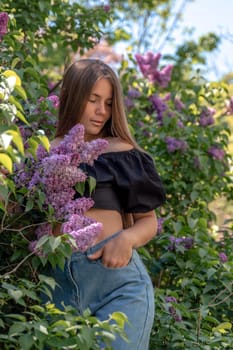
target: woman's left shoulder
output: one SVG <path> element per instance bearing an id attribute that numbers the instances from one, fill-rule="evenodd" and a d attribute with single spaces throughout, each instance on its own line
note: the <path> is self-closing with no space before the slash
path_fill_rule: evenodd
<path id="1" fill-rule="evenodd" d="M 105 139 L 108 141 L 108 145 L 106 149 L 106 152 L 119 152 L 132 150 L 134 148 L 133 145 L 123 140 L 119 137 L 109 137 Z"/>

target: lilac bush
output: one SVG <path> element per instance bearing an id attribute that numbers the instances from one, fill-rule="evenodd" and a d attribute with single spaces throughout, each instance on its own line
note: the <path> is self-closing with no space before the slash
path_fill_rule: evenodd
<path id="1" fill-rule="evenodd" d="M 155 164 L 163 180 L 167 194 L 167 200 L 164 206 L 157 210 L 158 222 L 157 236 L 148 244 L 146 254 L 143 255 L 155 287 L 156 314 L 151 341 L 151 349 L 205 349 L 221 349 L 226 344 L 233 346 L 231 326 L 232 312 L 232 288 L 233 270 L 232 229 L 231 222 L 219 230 L 218 234 L 213 234 L 212 226 L 215 222 L 216 216 L 210 205 L 216 198 L 224 196 L 232 202 L 232 157 L 228 149 L 230 130 L 223 117 L 232 114 L 232 100 L 224 85 L 208 84 L 194 76 L 181 82 L 173 79 L 173 73 L 176 78 L 181 66 L 165 64 L 161 67 L 161 53 L 150 53 L 142 55 L 138 53 L 135 57 L 135 71 L 129 75 L 125 74 L 123 81 L 127 100 L 127 112 L 136 137 L 142 147 L 154 156 Z M 215 330 L 218 326 L 226 332 L 226 336 Z M 159 79 L 161 72 L 165 73 L 166 80 Z M 131 94 L 132 87 L 138 94 Z"/>

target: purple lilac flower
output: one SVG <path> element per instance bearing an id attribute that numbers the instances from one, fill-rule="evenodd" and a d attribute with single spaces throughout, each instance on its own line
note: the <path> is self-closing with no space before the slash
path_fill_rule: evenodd
<path id="1" fill-rule="evenodd" d="M 106 13 L 108 13 L 109 12 L 111 8 L 110 5 L 104 5 L 103 8 Z"/>
<path id="2" fill-rule="evenodd" d="M 59 154 L 63 154 L 74 153 L 72 154 L 79 153 L 80 147 L 85 147 L 84 144 L 84 138 L 85 130 L 83 125 L 81 124 L 76 124 L 64 138 L 59 145 L 51 150 L 51 153 Z"/>
<path id="3" fill-rule="evenodd" d="M 37 238 L 38 241 L 42 236 L 47 235 L 52 235 L 52 225 L 49 223 L 45 223 L 43 224 L 38 226 L 35 231 L 35 234 Z"/>
<path id="4" fill-rule="evenodd" d="M 177 238 L 173 236 L 171 236 L 169 237 L 170 243 L 169 247 L 168 245 L 168 250 L 172 251 L 176 251 L 179 247 L 183 247 L 185 251 L 186 250 L 191 249 L 193 247 L 194 241 L 192 237 L 181 237 Z"/>
<path id="5" fill-rule="evenodd" d="M 39 104 L 45 101 L 46 99 L 46 101 L 50 101 L 52 104 L 53 108 L 58 108 L 59 106 L 59 98 L 58 96 L 53 94 L 54 95 L 50 95 L 45 98 L 43 96 L 38 99 L 37 103 Z M 37 111 L 39 111 L 38 109 Z"/>
<path id="6" fill-rule="evenodd" d="M 65 164 L 61 162 L 59 164 L 59 160 L 61 160 L 61 155 L 56 156 L 54 155 L 51 157 L 47 157 L 43 162 L 44 170 L 43 168 L 43 173 L 41 176 L 40 182 L 43 184 L 46 191 L 55 191 L 57 192 L 64 189 L 64 187 L 73 187 L 78 182 L 83 182 L 86 180 L 87 176 L 81 169 L 75 166 L 69 164 Z"/>
<path id="7" fill-rule="evenodd" d="M 6 33 L 7 35 L 7 28 L 9 19 L 9 15 L 5 12 L 0 12 L 0 38 L 1 40 Z"/>
<path id="8" fill-rule="evenodd" d="M 184 152 L 186 151 L 188 146 L 186 141 L 177 139 L 176 138 L 167 136 L 165 139 L 166 145 L 167 143 L 167 148 L 169 153 L 174 153 L 172 152 L 179 151 Z"/>
<path id="9" fill-rule="evenodd" d="M 128 92 L 126 97 L 124 99 L 125 105 L 128 110 L 132 109 L 133 108 L 135 104 L 133 100 L 141 96 L 141 92 L 134 88 L 130 88 Z"/>
<path id="10" fill-rule="evenodd" d="M 127 96 L 124 98 L 124 103 L 127 109 L 130 110 L 134 107 L 135 104 L 132 99 Z"/>
<path id="11" fill-rule="evenodd" d="M 185 107 L 185 105 L 177 96 L 174 100 L 175 107 L 178 111 L 182 111 Z"/>
<path id="12" fill-rule="evenodd" d="M 178 118 L 177 125 L 179 128 L 184 128 L 184 126 L 183 122 L 179 119 Z"/>
<path id="13" fill-rule="evenodd" d="M 152 83 L 156 83 L 160 86 L 163 87 L 167 87 L 171 79 L 171 75 L 173 67 L 172 65 L 168 65 L 166 66 L 161 70 L 157 69 L 159 61 L 161 57 L 161 53 L 154 54 L 150 52 L 149 52 L 144 55 L 136 54 L 135 57 L 141 71 L 144 76 L 145 77 L 149 79 Z"/>
<path id="14" fill-rule="evenodd" d="M 67 233 L 74 238 L 78 248 L 78 250 L 83 251 L 85 251 L 88 247 L 94 243 L 97 237 L 100 233 L 101 232 L 103 227 L 101 223 L 97 222 L 96 222 L 90 218 L 83 216 L 75 214 L 74 214 L 70 216 L 69 220 L 62 225 L 62 231 L 63 233 Z"/>
<path id="15" fill-rule="evenodd" d="M 137 121 L 137 123 L 138 127 L 143 128 L 145 127 L 145 123 L 141 121 Z"/>
<path id="16" fill-rule="evenodd" d="M 80 151 L 80 157 L 82 162 L 92 165 L 94 160 L 98 158 L 99 154 L 104 150 L 108 142 L 106 140 L 102 139 L 98 139 L 94 140 L 84 144 Z"/>
<path id="17" fill-rule="evenodd" d="M 133 99 L 137 98 L 141 96 L 141 92 L 138 90 L 134 88 L 130 88 L 132 89 L 129 89 L 127 95 L 128 97 Z"/>
<path id="18" fill-rule="evenodd" d="M 169 303 L 174 302 L 172 303 L 177 303 L 177 299 L 175 297 L 171 296 L 166 296 L 165 299 L 166 302 Z"/>
<path id="19" fill-rule="evenodd" d="M 170 306 L 169 305 L 168 310 L 170 314 L 174 319 L 177 322 L 181 322 L 182 320 L 182 316 L 178 314 L 177 313 L 177 312 L 174 306 Z M 166 303 L 173 303 L 177 304 L 177 299 L 175 297 L 171 296 L 166 296 L 165 299 Z"/>
<path id="20" fill-rule="evenodd" d="M 166 66 L 160 71 L 155 72 L 153 77 L 152 79 L 153 82 L 157 82 L 161 87 L 166 88 L 168 85 L 171 79 L 172 69 L 173 71 L 173 65 L 170 64 Z"/>
<path id="21" fill-rule="evenodd" d="M 47 98 L 48 101 L 52 102 L 53 108 L 58 108 L 59 106 L 59 97 L 56 95 L 49 95 Z"/>
<path id="22" fill-rule="evenodd" d="M 178 314 L 177 313 L 177 312 L 174 307 L 169 307 L 169 311 L 172 316 L 176 322 L 182 322 L 182 316 Z"/>
<path id="23" fill-rule="evenodd" d="M 101 154 L 109 142 L 99 139 L 89 142 L 84 142 L 84 126 L 80 124 L 76 124 L 70 131 L 59 145 L 50 149 L 50 152 L 46 152 L 44 148 L 39 146 L 37 150 L 37 160 L 31 157 L 29 157 L 27 162 L 18 167 L 19 169 L 16 179 L 17 186 L 25 186 L 30 190 L 32 195 L 40 187 L 45 195 L 45 202 L 42 206 L 46 212 L 51 206 L 54 211 L 54 218 L 58 221 L 63 222 L 63 232 L 68 233 L 75 239 L 79 250 L 84 250 L 94 242 L 97 236 L 102 231 L 102 224 L 84 216 L 85 211 L 89 210 L 93 206 L 94 202 L 91 198 L 84 198 L 75 199 L 74 197 L 76 192 L 74 188 L 77 183 L 83 182 L 87 179 L 87 175 L 79 167 L 80 163 L 83 162 L 90 164 Z M 41 226 L 36 233 L 37 238 L 44 234 L 51 234 L 51 226 Z M 29 249 L 34 249 L 37 241 L 32 241 L 30 245 Z"/>
<path id="24" fill-rule="evenodd" d="M 158 224 L 157 231 L 158 234 L 161 234 L 163 230 L 163 224 L 165 219 L 161 217 L 159 217 L 157 221 Z"/>
<path id="25" fill-rule="evenodd" d="M 227 255 L 223 252 L 222 252 L 220 253 L 219 254 L 219 258 L 221 263 L 224 263 L 228 261 L 228 259 Z"/>
<path id="26" fill-rule="evenodd" d="M 47 155 L 48 157 L 48 153 L 45 149 L 40 143 L 37 148 L 36 155 L 38 161 L 42 161 Z"/>
<path id="27" fill-rule="evenodd" d="M 67 203 L 65 207 L 65 211 L 71 215 L 76 214 L 80 214 L 82 215 L 94 205 L 94 201 L 90 198 L 87 198 L 83 197 L 71 201 Z"/>
<path id="28" fill-rule="evenodd" d="M 30 241 L 28 248 L 30 252 L 34 252 L 37 256 L 38 255 L 36 251 L 36 246 L 38 242 L 38 240 L 33 240 L 35 241 Z"/>
<path id="29" fill-rule="evenodd" d="M 164 114 L 164 113 L 168 108 L 167 104 L 165 103 L 163 99 L 161 99 L 157 94 L 150 96 L 150 99 L 154 108 L 157 113 L 157 120 L 161 122 L 163 118 Z"/>
<path id="30" fill-rule="evenodd" d="M 207 107 L 209 108 L 204 108 L 200 116 L 200 125 L 203 126 L 208 126 L 214 124 L 214 119 L 213 117 L 216 112 L 215 109 L 211 108 Z"/>
<path id="31" fill-rule="evenodd" d="M 225 155 L 225 151 L 216 146 L 212 146 L 212 147 L 208 149 L 208 154 L 212 156 L 212 158 L 216 159 L 221 161 L 221 159 L 222 161 Z"/>
<path id="32" fill-rule="evenodd" d="M 135 57 L 141 71 L 146 78 L 150 72 L 157 69 L 159 61 L 161 57 L 161 55 L 160 53 L 154 54 L 150 52 L 148 52 L 144 55 L 136 54 Z"/>
<path id="33" fill-rule="evenodd" d="M 73 188 L 67 187 L 61 191 L 55 192 L 57 191 L 51 192 L 47 192 L 46 195 L 46 203 L 47 205 L 51 205 L 53 207 L 55 212 L 55 216 L 57 220 L 62 220 L 67 213 L 66 212 L 66 204 L 70 201 L 72 201 L 76 192 Z"/>

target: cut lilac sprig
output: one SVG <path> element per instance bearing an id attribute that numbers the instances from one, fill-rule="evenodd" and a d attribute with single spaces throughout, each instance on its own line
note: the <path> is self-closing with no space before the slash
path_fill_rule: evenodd
<path id="1" fill-rule="evenodd" d="M 46 213 L 48 221 L 58 222 L 62 223 L 61 229 L 61 233 L 68 234 L 73 238 L 76 244 L 76 250 L 84 251 L 95 242 L 102 229 L 102 224 L 85 216 L 85 212 L 91 208 L 94 203 L 92 199 L 84 197 L 79 198 L 75 198 L 76 192 L 74 188 L 78 183 L 82 183 L 87 180 L 87 176 L 79 166 L 82 163 L 92 164 L 104 150 L 108 143 L 105 139 L 97 139 L 87 143 L 84 139 L 85 131 L 83 124 L 76 124 L 69 132 L 59 144 L 57 147 L 52 147 L 48 153 L 41 145 L 37 150 L 36 159 L 30 158 L 20 170 L 20 176 L 17 174 L 17 187 L 21 186 L 26 187 L 31 195 L 36 194 L 39 188 L 45 195 L 45 199 L 43 205 L 43 213 Z M 51 224 L 46 225 L 41 225 L 36 234 L 37 240 L 30 243 L 30 250 L 36 249 L 36 242 L 44 235 L 51 234 Z"/>

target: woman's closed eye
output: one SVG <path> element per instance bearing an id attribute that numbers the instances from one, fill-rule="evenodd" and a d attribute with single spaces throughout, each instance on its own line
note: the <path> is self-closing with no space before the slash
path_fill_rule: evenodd
<path id="1" fill-rule="evenodd" d="M 112 105 L 112 100 L 108 100 L 110 101 L 106 101 L 105 104 L 106 106 L 111 107 Z M 89 99 L 89 102 L 92 103 L 97 103 L 98 102 L 97 99 Z"/>

